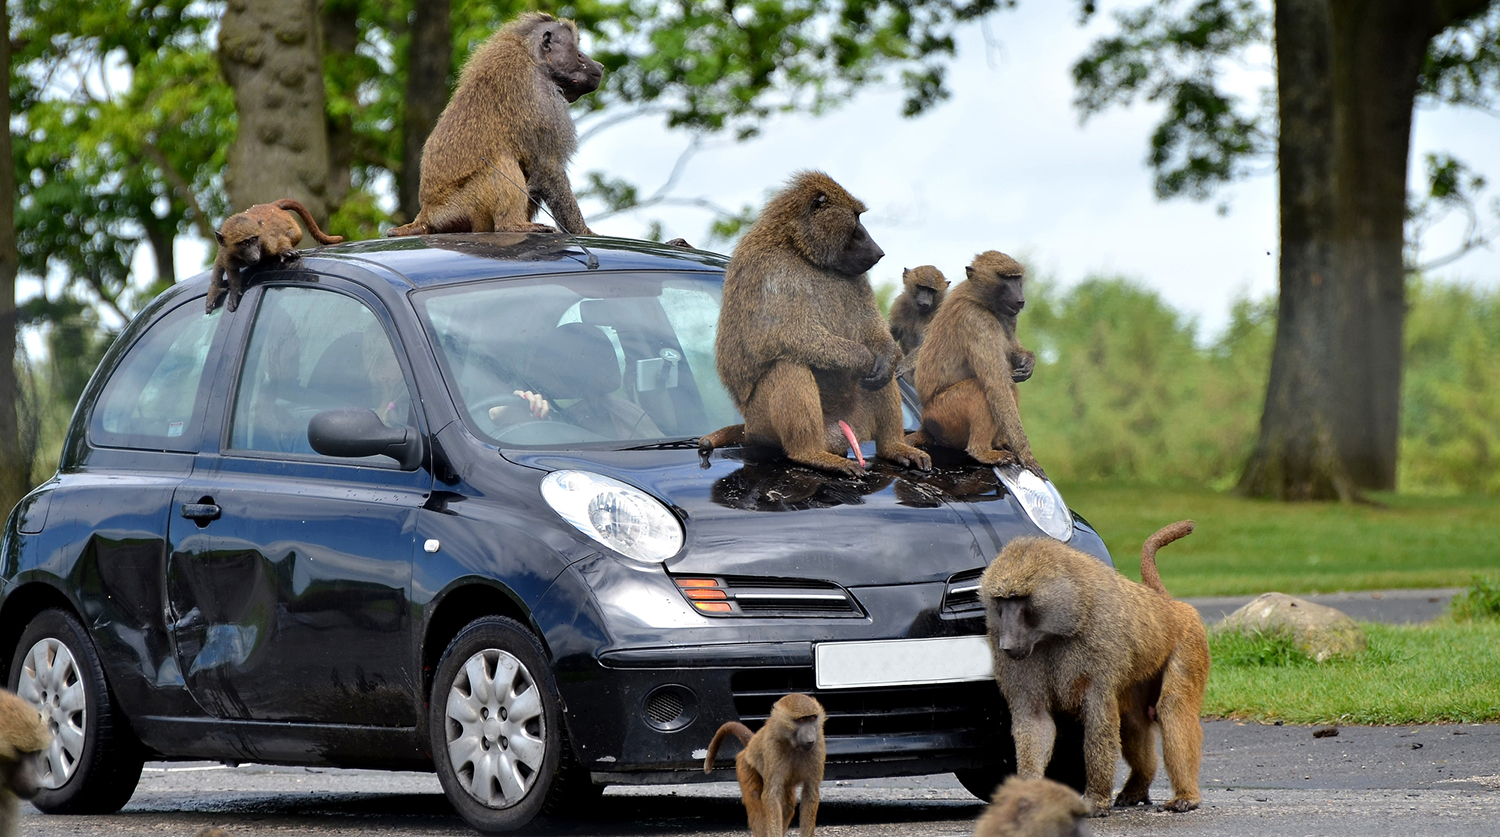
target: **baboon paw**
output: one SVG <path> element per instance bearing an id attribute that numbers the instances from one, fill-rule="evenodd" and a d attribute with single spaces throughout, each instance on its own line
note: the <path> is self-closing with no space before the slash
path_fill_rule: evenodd
<path id="1" fill-rule="evenodd" d="M 1128 794 L 1123 792 L 1116 797 L 1114 804 L 1117 807 L 1132 807 L 1140 805 L 1150 805 L 1151 801 L 1149 797 L 1149 793 L 1134 793 Z"/>
<path id="2" fill-rule="evenodd" d="M 1105 797 L 1101 798 L 1085 795 L 1083 799 L 1084 804 L 1089 808 L 1089 812 L 1088 816 L 1094 818 L 1100 818 L 1109 816 L 1111 806 L 1109 797 Z"/>
<path id="3" fill-rule="evenodd" d="M 1162 805 L 1162 810 L 1175 813 L 1181 813 L 1197 809 L 1200 804 L 1199 800 L 1182 798 L 1178 797 L 1171 800 Z"/>

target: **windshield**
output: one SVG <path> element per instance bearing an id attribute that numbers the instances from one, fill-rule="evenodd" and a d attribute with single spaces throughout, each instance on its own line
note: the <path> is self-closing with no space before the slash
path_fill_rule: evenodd
<path id="1" fill-rule="evenodd" d="M 620 272 L 491 281 L 421 292 L 414 299 L 439 355 L 441 369 L 470 429 L 481 437 L 506 447 L 573 447 L 581 445 L 622 448 L 699 436 L 741 420 L 714 369 L 714 340 L 721 296 L 721 275 L 654 272 Z"/>

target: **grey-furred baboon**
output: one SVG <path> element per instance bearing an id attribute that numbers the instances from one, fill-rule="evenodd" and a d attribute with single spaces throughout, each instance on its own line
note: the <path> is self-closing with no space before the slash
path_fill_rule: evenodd
<path id="1" fill-rule="evenodd" d="M 1089 810 L 1076 791 L 1058 782 L 1043 778 L 1025 779 L 1012 775 L 996 790 L 991 803 L 975 825 L 974 837 L 1090 837 L 1092 832 L 1083 819 L 1089 815 Z"/>
<path id="2" fill-rule="evenodd" d="M 783 837 L 798 807 L 796 793 L 801 790 L 799 826 L 802 837 L 813 837 L 826 756 L 826 746 L 823 730 L 826 714 L 820 703 L 811 696 L 794 692 L 778 699 L 762 729 L 753 734 L 740 722 L 726 722 L 716 732 L 708 748 L 703 771 L 711 774 L 720 745 L 728 735 L 735 735 L 745 747 L 736 757 L 736 772 L 753 837 Z"/>
<path id="3" fill-rule="evenodd" d="M 572 234 L 590 234 L 567 178 L 567 165 L 577 146 L 577 133 L 567 105 L 599 87 L 603 67 L 579 50 L 576 24 L 533 11 L 503 26 L 468 58 L 455 92 L 423 147 L 418 216 L 410 223 L 387 231 L 390 236 L 452 232 L 551 231 L 551 226 L 533 223 L 539 201 L 545 202 L 557 222 Z"/>
<path id="4" fill-rule="evenodd" d="M 951 291 L 928 327 L 917 360 L 915 382 L 923 413 L 921 428 L 907 437 L 910 444 L 935 444 L 965 451 L 978 461 L 993 465 L 1019 464 L 1041 475 L 1045 475 L 1032 453 L 1020 419 L 1016 383 L 1030 378 L 1035 364 L 1035 353 L 1022 347 L 1016 337 L 1016 316 L 1024 306 L 1024 268 L 1011 257 L 994 250 L 979 254 L 966 269 L 967 280 Z"/>
<path id="5" fill-rule="evenodd" d="M 272 203 L 255 205 L 226 219 L 214 235 L 219 247 L 211 274 L 205 312 L 211 313 L 225 294 L 227 281 L 227 310 L 236 311 L 244 290 L 242 271 L 274 261 L 287 262 L 300 256 L 296 248 L 304 235 L 291 212 L 296 212 L 303 220 L 314 239 L 323 244 L 332 244 L 344 241 L 343 236 L 329 236 L 322 231 L 308 209 L 299 200 L 282 199 Z"/>
<path id="6" fill-rule="evenodd" d="M 902 373 L 914 370 L 917 350 L 922 342 L 925 330 L 944 298 L 950 283 L 938 268 L 932 265 L 923 265 L 915 268 L 903 268 L 903 291 L 892 303 L 889 316 L 889 326 L 891 333 L 903 352 Z"/>
<path id="7" fill-rule="evenodd" d="M 1049 538 L 1022 538 L 1011 542 L 987 568 L 980 582 L 995 677 L 1010 709 L 1019 776 L 1041 778 L 1050 759 L 1056 734 L 1053 712 L 1076 714 L 1084 726 L 1085 800 L 1094 816 L 1108 815 L 1117 759 L 1122 753 L 1131 771 L 1115 805 L 1146 804 L 1157 766 L 1152 727 L 1160 724 L 1163 758 L 1174 795 L 1162 808 L 1177 812 L 1198 808 L 1202 736 L 1200 715 L 1210 664 L 1206 630 L 1195 608 L 1168 595 L 1155 566 L 1155 550 L 1193 531 L 1192 521 L 1180 521 L 1153 534 L 1143 546 L 1141 562 L 1142 585 L 1130 581 L 1094 557 Z"/>
<path id="8" fill-rule="evenodd" d="M 41 754 L 51 743 L 52 737 L 38 710 L 28 702 L 12 692 L 0 690 L 0 837 L 15 837 L 19 832 L 18 823 L 20 799 L 31 799 L 40 791 L 42 772 L 38 763 Z"/>
<path id="9" fill-rule="evenodd" d="M 715 346 L 718 375 L 746 421 L 702 437 L 699 451 L 706 454 L 717 446 L 746 441 L 780 447 L 792 461 L 855 477 L 865 469 L 842 454 L 860 439 L 874 438 L 877 457 L 925 470 L 931 468 L 930 456 L 904 442 L 899 391 L 892 377 L 900 354 L 876 303 L 866 272 L 884 255 L 858 218 L 867 208 L 825 173 L 802 171 L 770 201 L 736 247 L 726 272 Z"/>

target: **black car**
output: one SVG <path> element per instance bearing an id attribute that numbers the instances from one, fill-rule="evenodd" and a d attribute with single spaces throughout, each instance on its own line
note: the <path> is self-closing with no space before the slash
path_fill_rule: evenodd
<path id="1" fill-rule="evenodd" d="M 206 274 L 169 289 L 128 326 L 101 363 L 75 411 L 56 476 L 26 497 L 8 519 L 0 562 L 0 658 L 6 685 L 38 705 L 56 734 L 38 807 L 47 812 L 114 811 L 130 798 L 145 758 L 435 770 L 453 806 L 480 831 L 518 828 L 544 808 L 612 785 L 702 780 L 706 744 L 724 721 L 761 722 L 776 699 L 792 690 L 813 694 L 827 707 L 828 778 L 954 773 L 981 796 L 1012 766 L 1008 713 L 990 676 L 976 579 L 1008 540 L 1045 531 L 1109 562 L 1101 539 L 1041 478 L 940 455 L 929 473 L 874 462 L 862 478 L 832 477 L 755 448 L 729 448 L 700 459 L 696 438 L 738 418 L 714 371 L 713 350 L 724 257 L 633 240 L 477 233 L 370 241 L 315 250 L 287 266 L 256 272 L 238 312 L 205 312 Z M 1054 768 L 1078 767 L 1076 729 L 1065 726 Z"/>

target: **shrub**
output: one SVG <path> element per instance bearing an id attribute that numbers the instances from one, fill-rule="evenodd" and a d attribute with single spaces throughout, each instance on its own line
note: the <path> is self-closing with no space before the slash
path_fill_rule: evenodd
<path id="1" fill-rule="evenodd" d="M 1500 619 L 1500 578 L 1490 579 L 1476 576 L 1466 591 L 1454 597 L 1450 604 L 1450 615 L 1457 621 L 1495 620 Z"/>

